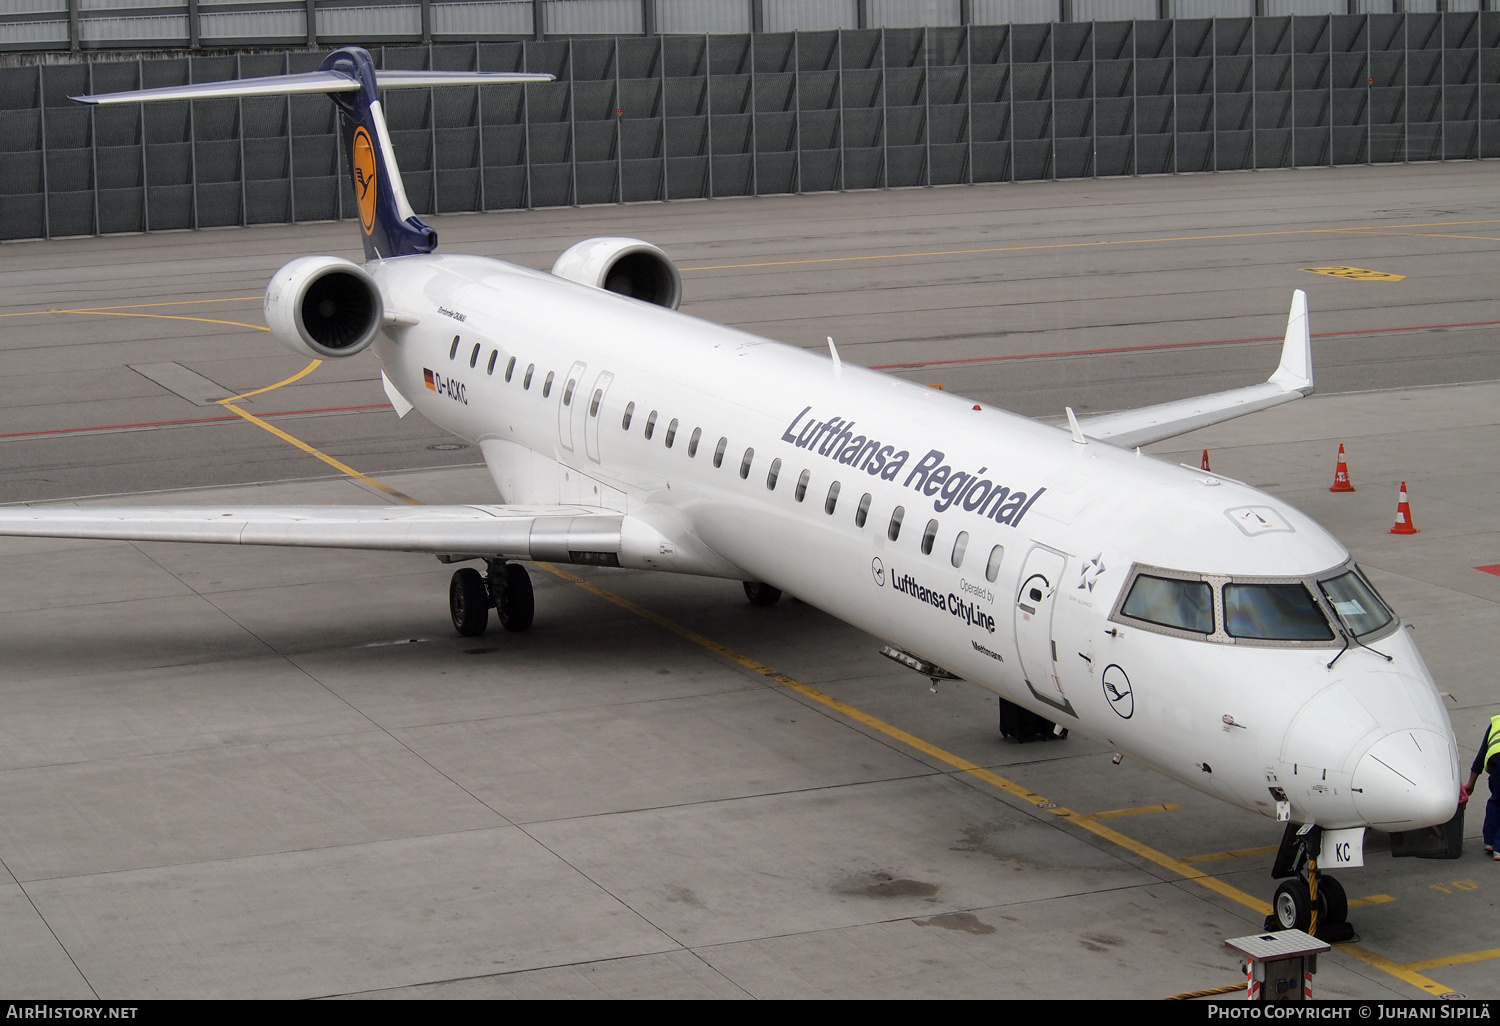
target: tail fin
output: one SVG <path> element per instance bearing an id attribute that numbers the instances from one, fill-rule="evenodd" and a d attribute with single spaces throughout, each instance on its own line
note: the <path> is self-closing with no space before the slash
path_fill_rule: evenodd
<path id="1" fill-rule="evenodd" d="M 551 74 L 405 71 L 377 71 L 366 50 L 350 46 L 329 54 L 318 72 L 156 88 L 72 98 L 80 102 L 98 104 L 326 92 L 339 108 L 349 170 L 355 193 L 367 260 L 432 252 L 437 246 L 437 234 L 415 215 L 405 193 L 379 96 L 379 89 L 553 81 Z"/>

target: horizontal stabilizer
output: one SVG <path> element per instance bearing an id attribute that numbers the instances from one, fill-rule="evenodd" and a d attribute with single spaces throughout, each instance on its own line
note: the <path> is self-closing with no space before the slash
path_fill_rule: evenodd
<path id="1" fill-rule="evenodd" d="M 1173 437 L 1298 399 L 1314 391 L 1308 311 L 1305 292 L 1297 289 L 1293 297 L 1280 362 L 1277 369 L 1266 382 L 1242 388 L 1081 420 L 1078 425 L 1087 437 L 1130 448 Z"/>
<path id="2" fill-rule="evenodd" d="M 170 86 L 103 94 L 71 97 L 76 101 L 93 104 L 104 104 L 292 94 L 358 92 L 361 87 L 359 80 L 335 70 L 322 70 L 313 72 Z M 378 88 L 408 88 L 453 85 L 486 85 L 547 82 L 554 81 L 554 75 L 542 73 L 443 72 L 393 70 L 375 72 Z"/>

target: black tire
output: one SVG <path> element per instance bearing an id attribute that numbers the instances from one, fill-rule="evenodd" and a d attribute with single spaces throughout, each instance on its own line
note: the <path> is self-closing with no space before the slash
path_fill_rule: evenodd
<path id="1" fill-rule="evenodd" d="M 1272 902 L 1273 910 L 1272 915 L 1279 929 L 1306 931 L 1311 923 L 1311 898 L 1307 882 L 1299 876 L 1282 882 L 1277 888 Z"/>
<path id="2" fill-rule="evenodd" d="M 504 584 L 497 597 L 496 607 L 500 623 L 507 631 L 518 632 L 527 630 L 534 620 L 535 604 L 533 587 L 527 570 L 519 564 L 508 563 L 503 566 Z"/>
<path id="3" fill-rule="evenodd" d="M 482 575 L 475 569 L 466 567 L 455 571 L 450 581 L 450 611 L 454 627 L 461 636 L 474 637 L 483 634 L 488 626 L 490 599 Z"/>
<path id="4" fill-rule="evenodd" d="M 767 607 L 774 606 L 780 599 L 783 594 L 780 590 L 762 582 L 750 581 L 744 581 L 743 585 L 746 596 L 752 604 L 761 607 Z"/>
<path id="5" fill-rule="evenodd" d="M 1348 904 L 1347 894 L 1342 884 L 1334 877 L 1320 874 L 1318 878 L 1318 897 L 1320 929 L 1323 924 L 1332 925 L 1347 922 Z"/>

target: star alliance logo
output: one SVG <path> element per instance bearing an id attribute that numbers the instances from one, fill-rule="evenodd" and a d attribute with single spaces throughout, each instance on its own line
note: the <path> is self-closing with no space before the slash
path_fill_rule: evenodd
<path id="1" fill-rule="evenodd" d="M 1092 592 L 1097 581 L 1104 573 L 1106 569 L 1102 561 L 1102 552 L 1081 565 L 1077 589 Z"/>

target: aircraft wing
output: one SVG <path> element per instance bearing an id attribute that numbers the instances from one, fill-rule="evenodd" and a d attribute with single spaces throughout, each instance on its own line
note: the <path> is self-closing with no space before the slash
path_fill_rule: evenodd
<path id="1" fill-rule="evenodd" d="M 1169 438 L 1301 398 L 1314 390 L 1306 293 L 1298 289 L 1293 296 L 1280 362 L 1276 371 L 1265 383 L 1138 409 L 1079 420 L 1079 427 L 1085 436 L 1129 448 Z"/>
<path id="2" fill-rule="evenodd" d="M 0 535 L 17 536 L 310 547 L 416 552 L 619 565 L 624 516 L 588 507 L 555 506 L 283 506 L 111 507 L 35 506 L 0 508 Z"/>

